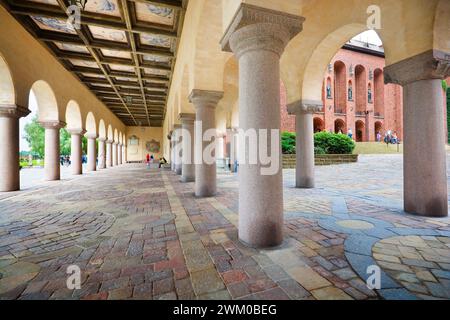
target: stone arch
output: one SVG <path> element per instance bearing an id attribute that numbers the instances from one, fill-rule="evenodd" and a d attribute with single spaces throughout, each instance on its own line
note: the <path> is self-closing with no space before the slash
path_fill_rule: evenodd
<path id="1" fill-rule="evenodd" d="M 343 114 L 346 113 L 346 66 L 344 62 L 337 60 L 334 64 L 333 68 L 334 72 L 334 97 L 335 113 Z"/>
<path id="2" fill-rule="evenodd" d="M 87 133 L 87 134 L 92 135 L 97 135 L 97 126 L 95 117 L 93 113 L 91 112 L 89 112 L 86 117 L 86 121 L 85 126 Z"/>
<path id="3" fill-rule="evenodd" d="M 434 21 L 433 34 L 433 48 L 442 52 L 450 53 L 449 29 L 450 31 L 450 2 L 447 0 L 440 0 L 436 8 L 436 12 Z"/>
<path id="4" fill-rule="evenodd" d="M 216 110 L 216 122 L 220 131 L 224 131 L 227 128 L 231 127 L 233 122 L 233 109 L 235 106 L 239 109 L 238 102 L 239 81 L 238 70 L 238 63 L 235 57 L 231 56 L 226 62 L 224 66 L 223 77 L 223 84 L 224 94 L 223 98 L 219 101 L 218 106 Z"/>
<path id="5" fill-rule="evenodd" d="M 384 116 L 384 79 L 383 72 L 380 68 L 376 68 L 374 72 L 374 86 L 373 91 L 374 105 L 374 115 L 380 117 Z"/>
<path id="6" fill-rule="evenodd" d="M 355 98 L 356 110 L 356 114 L 362 115 L 366 111 L 367 105 L 367 79 L 366 68 L 359 64 L 355 68 Z"/>
<path id="7" fill-rule="evenodd" d="M 314 117 L 313 119 L 313 123 L 314 133 L 323 131 L 324 127 L 324 122 L 322 118 L 318 117 Z"/>
<path id="8" fill-rule="evenodd" d="M 224 70 L 223 66 L 227 58 L 231 54 L 222 52 L 220 44 L 223 33 L 222 23 L 223 7 L 221 1 L 196 0 L 195 2 L 198 7 L 199 13 L 196 28 L 198 31 L 195 38 L 195 45 L 193 55 L 193 68 L 189 71 L 193 71 L 191 84 L 193 88 L 205 90 L 223 90 L 223 74 Z"/>
<path id="9" fill-rule="evenodd" d="M 357 120 L 355 123 L 355 139 L 357 142 L 361 142 L 366 141 L 365 132 L 365 125 L 364 121 L 360 120 Z"/>
<path id="10" fill-rule="evenodd" d="M 300 87 L 300 95 L 303 100 L 307 100 L 320 101 L 322 94 L 321 90 L 323 81 L 323 76 L 327 69 L 328 65 L 338 51 L 342 46 L 344 44 L 354 36 L 366 30 L 368 28 L 363 24 L 353 23 L 342 26 L 326 36 L 323 39 L 311 53 L 310 57 L 307 57 L 308 61 L 303 72 L 300 71 L 296 76 L 300 77 L 296 81 Z M 284 74 L 288 70 L 283 70 Z"/>
<path id="11" fill-rule="evenodd" d="M 98 130 L 99 132 L 98 134 L 99 138 L 104 139 L 108 138 L 107 137 L 107 133 L 105 123 L 103 119 L 100 119 L 99 124 Z"/>
<path id="12" fill-rule="evenodd" d="M 190 103 L 189 98 L 190 93 L 192 90 L 192 82 L 190 78 L 191 76 L 191 72 L 189 64 L 185 64 L 183 68 L 183 72 L 182 77 L 179 94 L 177 94 L 175 99 L 176 101 L 176 106 L 179 113 L 192 113 L 195 111 L 193 105 Z"/>
<path id="13" fill-rule="evenodd" d="M 13 105 L 16 103 L 15 94 L 15 90 L 12 75 L 8 66 L 4 59 L 0 54 L 0 105 Z"/>
<path id="14" fill-rule="evenodd" d="M 114 129 L 113 141 L 117 143 L 118 141 L 118 130 L 116 129 Z"/>
<path id="15" fill-rule="evenodd" d="M 111 125 L 108 125 L 107 138 L 108 140 L 113 141 L 114 139 L 114 134 L 113 129 Z"/>
<path id="16" fill-rule="evenodd" d="M 347 132 L 346 131 L 346 125 L 344 120 L 339 118 L 334 121 L 334 129 L 335 133 L 339 133 L 340 130 L 343 133 Z"/>
<path id="17" fill-rule="evenodd" d="M 83 129 L 83 125 L 82 120 L 80 108 L 77 102 L 71 99 L 67 105 L 65 115 L 65 120 L 68 129 Z"/>
<path id="18" fill-rule="evenodd" d="M 59 114 L 57 102 L 56 97 L 53 90 L 48 83 L 42 80 L 38 80 L 31 86 L 30 93 L 32 92 L 34 94 L 37 104 L 39 121 L 59 121 Z"/>

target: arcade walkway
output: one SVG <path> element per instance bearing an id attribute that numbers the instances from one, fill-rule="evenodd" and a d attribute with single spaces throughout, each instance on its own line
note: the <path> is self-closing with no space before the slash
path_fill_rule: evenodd
<path id="1" fill-rule="evenodd" d="M 76 179 L 50 183 L 27 192 L 0 194 L 0 298 L 7 299 L 178 299 L 309 299 L 450 298 L 450 218 L 426 218 L 407 216 L 402 213 L 401 157 L 397 155 L 383 156 L 362 156 L 357 164 L 317 168 L 317 189 L 294 189 L 295 170 L 284 170 L 285 243 L 277 249 L 257 250 L 244 247 L 237 239 L 237 176 L 227 173 L 218 173 L 218 196 L 211 198 L 193 198 L 193 183 L 178 183 L 180 177 L 169 171 L 151 170 L 142 165 L 126 165 L 92 173 Z M 82 289 L 73 291 L 66 288 L 67 266 L 77 264 L 82 272 Z M 374 264 L 381 266 L 381 290 L 369 290 L 365 284 L 367 266 Z"/>

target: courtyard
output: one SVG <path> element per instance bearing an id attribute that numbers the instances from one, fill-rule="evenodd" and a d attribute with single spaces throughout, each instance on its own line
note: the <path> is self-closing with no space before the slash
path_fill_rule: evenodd
<path id="1" fill-rule="evenodd" d="M 295 170 L 283 170 L 284 216 L 284 240 L 281 246 L 271 249 L 256 249 L 245 246 L 238 239 L 238 187 L 237 174 L 219 171 L 217 175 L 218 194 L 214 197 L 198 198 L 194 196 L 194 183 L 179 183 L 180 176 L 167 169 L 149 169 L 143 164 L 130 164 L 90 173 L 73 179 L 62 172 L 62 181 L 29 184 L 23 191 L 0 193 L 0 299 L 7 299 L 323 299 L 450 299 L 450 218 L 427 218 L 403 213 L 402 155 L 361 155 L 358 163 L 316 167 L 316 189 L 295 189 Z M 367 268 L 370 264 L 381 267 L 381 290 L 371 290 L 366 286 Z M 81 271 L 81 290 L 71 290 L 66 287 L 68 265 L 77 265 Z M 22 183 L 27 183 L 25 175 L 37 177 L 31 172 L 39 169 L 22 170 Z M 450 158 L 447 152 L 447 170 L 450 165 Z"/>

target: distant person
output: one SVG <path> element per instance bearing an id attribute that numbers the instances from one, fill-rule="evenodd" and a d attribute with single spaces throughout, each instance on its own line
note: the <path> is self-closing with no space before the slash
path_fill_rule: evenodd
<path id="1" fill-rule="evenodd" d="M 167 160 L 163 157 L 161 159 L 160 157 L 159 164 L 159 168 L 160 168 L 165 164 L 167 164 Z"/>
<path id="2" fill-rule="evenodd" d="M 376 141 L 379 142 L 381 141 L 381 135 L 379 131 L 378 131 L 376 135 Z"/>
<path id="3" fill-rule="evenodd" d="M 347 132 L 348 137 L 351 139 L 352 139 L 353 133 L 352 134 L 352 130 L 350 127 Z"/>
<path id="4" fill-rule="evenodd" d="M 146 156 L 146 162 L 147 166 L 150 166 L 150 156 L 148 153 Z"/>
<path id="5" fill-rule="evenodd" d="M 398 142 L 398 138 L 397 133 L 395 130 L 394 133 L 392 134 L 391 143 L 393 144 L 397 144 Z"/>

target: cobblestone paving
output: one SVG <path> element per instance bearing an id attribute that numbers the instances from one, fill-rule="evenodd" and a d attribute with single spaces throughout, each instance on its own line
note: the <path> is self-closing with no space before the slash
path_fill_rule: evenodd
<path id="1" fill-rule="evenodd" d="M 304 190 L 294 188 L 294 170 L 284 171 L 285 227 L 285 241 L 279 248 L 258 250 L 246 247 L 238 241 L 237 226 L 238 222 L 237 177 L 224 171 L 218 174 L 218 196 L 201 200 L 193 196 L 193 183 L 182 184 L 173 172 L 149 169 L 141 165 L 127 165 L 90 174 L 81 178 L 47 184 L 22 192 L 0 195 L 0 298 L 5 299 L 378 299 L 450 299 L 450 218 L 432 219 L 407 215 L 402 212 L 401 158 L 397 156 L 368 156 L 353 164 L 317 168 L 317 188 Z M 371 290 L 365 285 L 368 265 L 378 265 L 382 271 L 381 290 Z M 67 267 L 74 264 L 80 267 L 82 278 L 81 290 L 69 290 L 66 285 Z"/>

